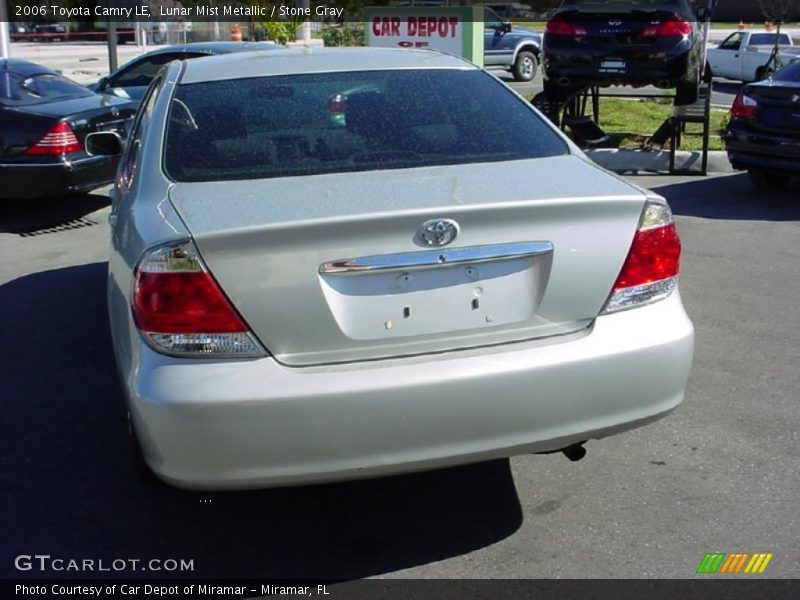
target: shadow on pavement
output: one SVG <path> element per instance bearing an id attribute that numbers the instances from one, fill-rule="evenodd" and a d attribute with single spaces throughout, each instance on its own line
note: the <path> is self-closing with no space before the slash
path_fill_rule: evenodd
<path id="1" fill-rule="evenodd" d="M 427 473 L 341 484 L 249 492 L 208 493 L 177 491 L 138 472 L 127 433 L 126 412 L 116 378 L 106 317 L 105 295 L 106 263 L 96 263 L 27 275 L 0 287 L 0 329 L 3 333 L 0 373 L 3 383 L 2 419 L 4 434 L 0 443 L 0 495 L 3 538 L 0 577 L 19 576 L 12 564 L 18 554 L 45 554 L 66 559 L 163 559 L 194 560 L 194 573 L 169 573 L 168 577 L 308 578 L 351 579 L 393 571 L 466 553 L 502 540 L 517 530 L 523 517 L 507 460 Z M 23 573 L 33 577 L 98 577 L 98 573 Z M 113 577 L 162 576 L 125 570 Z"/>
<path id="2" fill-rule="evenodd" d="M 93 193 L 81 194 L 58 198 L 0 201 L 0 233 L 14 233 L 25 237 L 53 231 L 57 231 L 94 225 L 96 222 L 86 216 L 110 204 L 109 196 L 102 193 L 106 188 L 101 188 Z"/>
<path id="3" fill-rule="evenodd" d="M 755 190 L 745 173 L 722 177 L 700 177 L 680 183 L 661 185 L 652 189 L 666 198 L 675 214 L 715 219 L 738 220 L 786 221 L 800 220 L 800 179 L 796 178 L 791 182 L 788 188 L 779 192 L 767 192 Z"/>

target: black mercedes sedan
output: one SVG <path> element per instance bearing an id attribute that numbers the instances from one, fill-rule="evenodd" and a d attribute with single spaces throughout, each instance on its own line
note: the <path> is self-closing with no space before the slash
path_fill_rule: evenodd
<path id="1" fill-rule="evenodd" d="M 94 91 L 101 93 L 118 95 L 140 101 L 152 80 L 163 65 L 175 60 L 183 60 L 230 53 L 282 49 L 282 45 L 271 42 L 236 42 L 222 41 L 220 42 L 198 42 L 161 47 L 136 57 L 113 72 L 88 87 Z"/>
<path id="2" fill-rule="evenodd" d="M 800 63 L 794 63 L 778 71 L 770 79 L 746 85 L 735 98 L 730 114 L 730 120 L 724 136 L 728 158 L 735 169 L 746 170 L 753 184 L 759 189 L 774 190 L 786 187 L 792 176 L 800 176 Z"/>
<path id="3" fill-rule="evenodd" d="M 703 37 L 700 21 L 707 16 L 707 8 L 695 9 L 689 0 L 565 0 L 547 24 L 544 37 L 544 65 L 545 91 L 553 98 L 565 98 L 575 92 L 590 86 L 627 85 L 637 86 L 654 85 L 664 88 L 676 88 L 676 104 L 683 105 L 695 102 L 704 60 Z"/>
<path id="4" fill-rule="evenodd" d="M 113 181 L 118 158 L 103 156 L 91 156 L 85 151 L 84 140 L 89 133 L 100 131 L 116 131 L 123 138 L 136 111 L 136 104 L 128 100 L 98 94 L 48 68 L 29 61 L 5 58 L 0 60 L 0 198 L 33 198 L 64 195 L 91 189 Z"/>

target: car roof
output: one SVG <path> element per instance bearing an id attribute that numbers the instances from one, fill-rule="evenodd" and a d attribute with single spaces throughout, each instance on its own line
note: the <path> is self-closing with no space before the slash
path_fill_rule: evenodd
<path id="1" fill-rule="evenodd" d="M 59 74 L 59 73 L 49 68 L 34 62 L 22 59 L 10 58 L 0 58 L 0 70 L 12 71 L 13 72 L 24 76 L 43 73 L 55 74 Z"/>
<path id="2" fill-rule="evenodd" d="M 154 49 L 136 58 L 176 52 L 206 52 L 210 54 L 224 54 L 238 52 L 279 49 L 284 47 L 282 45 L 271 42 L 244 42 L 219 41 L 215 42 L 197 42 L 172 45 Z"/>
<path id="3" fill-rule="evenodd" d="M 187 62 L 181 83 L 192 83 L 246 78 L 273 75 L 286 75 L 328 72 L 413 69 L 445 69 L 478 70 L 476 66 L 459 57 L 444 53 L 430 50 L 354 47 L 330 48 L 298 48 L 232 55 L 219 55 L 195 59 Z"/>

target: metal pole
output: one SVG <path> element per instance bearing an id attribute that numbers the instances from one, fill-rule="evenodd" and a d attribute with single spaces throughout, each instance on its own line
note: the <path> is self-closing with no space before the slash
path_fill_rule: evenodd
<path id="1" fill-rule="evenodd" d="M 5 0 L 0 0 L 0 58 L 6 58 L 10 56 L 9 51 L 9 25 L 7 13 L 7 6 Z"/>
<path id="2" fill-rule="evenodd" d="M 109 17 L 107 20 L 108 47 L 109 63 L 109 72 L 112 72 L 117 69 L 118 64 L 117 51 L 117 35 L 116 22 Z"/>
<path id="3" fill-rule="evenodd" d="M 718 0 L 709 0 L 707 6 L 709 13 L 707 17 L 703 22 L 702 31 L 701 71 L 701 81 L 705 80 L 707 76 L 706 74 L 707 62 L 707 50 L 712 16 L 715 10 Z"/>
<path id="4" fill-rule="evenodd" d="M 215 9 L 214 13 L 213 34 L 213 41 L 219 41 L 221 37 L 220 31 L 219 18 L 217 11 Z M 216 8 L 216 0 L 211 0 L 211 5 Z"/>
<path id="5" fill-rule="evenodd" d="M 296 36 L 298 41 L 302 41 L 306 47 L 310 45 L 311 37 L 310 21 L 307 19 L 301 23 L 297 36 Z M 301 8 L 306 9 L 310 9 L 310 0 L 299 0 L 299 4 Z"/>

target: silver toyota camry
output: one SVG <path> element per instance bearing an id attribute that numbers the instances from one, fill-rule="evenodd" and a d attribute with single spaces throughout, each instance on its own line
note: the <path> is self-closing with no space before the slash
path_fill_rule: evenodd
<path id="1" fill-rule="evenodd" d="M 694 332 L 677 290 L 681 243 L 665 200 L 595 166 L 521 97 L 478 67 L 455 57 L 428 51 L 380 49 L 275 50 L 170 63 L 149 87 L 124 150 L 113 133 L 93 133 L 86 145 L 95 155 L 122 152 L 112 210 L 112 236 L 108 296 L 114 350 L 132 421 L 146 462 L 159 477 L 176 486 L 197 489 L 247 488 L 341 480 L 419 470 L 520 454 L 564 450 L 569 458 L 580 458 L 584 442 L 618 433 L 663 417 L 681 402 L 692 358 Z"/>

